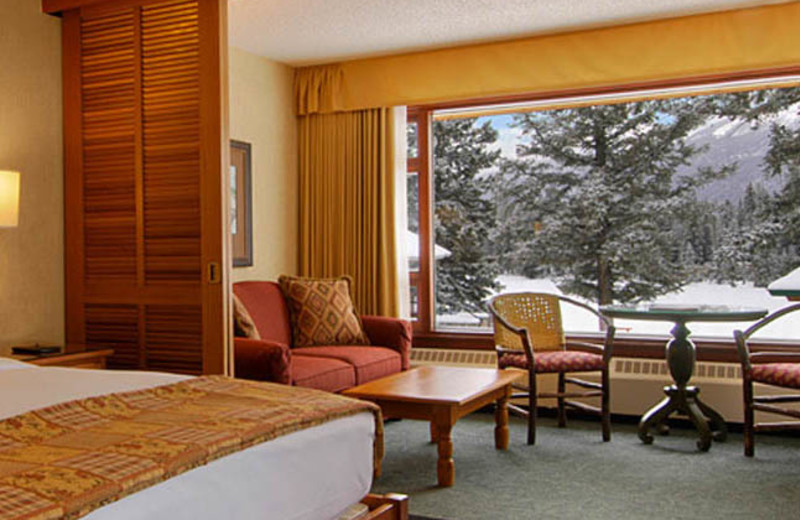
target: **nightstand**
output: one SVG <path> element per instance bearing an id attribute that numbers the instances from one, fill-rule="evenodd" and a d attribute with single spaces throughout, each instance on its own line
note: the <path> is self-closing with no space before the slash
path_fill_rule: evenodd
<path id="1" fill-rule="evenodd" d="M 106 359 L 115 352 L 111 349 L 102 350 L 64 353 L 53 354 L 41 356 L 25 355 L 10 355 L 8 357 L 40 366 L 53 366 L 75 368 L 102 369 L 106 369 Z"/>

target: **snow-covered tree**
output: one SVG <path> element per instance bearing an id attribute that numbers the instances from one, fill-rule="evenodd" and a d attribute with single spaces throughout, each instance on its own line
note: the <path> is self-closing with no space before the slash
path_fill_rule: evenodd
<path id="1" fill-rule="evenodd" d="M 436 268 L 436 293 L 437 313 L 469 312 L 484 313 L 486 299 L 496 287 L 496 278 L 499 273 L 497 262 L 491 249 L 490 236 L 495 218 L 495 205 L 488 191 L 489 180 L 485 171 L 493 167 L 500 153 L 492 148 L 497 139 L 497 133 L 490 123 L 479 124 L 476 118 L 435 121 L 433 125 L 434 239 L 436 244 L 449 250 L 450 255 L 438 261 Z"/>
<path id="2" fill-rule="evenodd" d="M 519 241 L 525 243 L 525 252 L 517 252 L 517 258 L 526 257 L 524 271 L 546 271 L 555 275 L 563 291 L 593 299 L 601 304 L 645 300 L 674 291 L 687 282 L 686 268 L 682 262 L 686 240 L 676 223 L 696 205 L 695 192 L 697 187 L 728 172 L 728 168 L 705 169 L 690 176 L 680 176 L 675 172 L 699 151 L 686 143 L 687 134 L 703 121 L 704 107 L 690 99 L 677 99 L 594 106 L 518 115 L 515 120 L 523 135 L 518 151 L 521 160 L 504 165 L 502 182 L 509 186 L 528 186 L 525 195 L 536 201 L 536 212 L 515 218 L 533 220 L 532 224 L 517 230 Z M 509 233 L 509 229 L 498 231 L 497 236 Z M 516 208 L 505 208 L 513 214 Z"/>
<path id="3" fill-rule="evenodd" d="M 717 279 L 730 282 L 751 281 L 762 286 L 800 265 L 800 123 L 800 87 L 761 90 L 710 97 L 708 102 L 714 114 L 746 121 L 753 125 L 769 125 L 770 138 L 763 166 L 765 175 L 782 180 L 780 190 L 773 194 L 764 189 L 750 185 L 740 205 L 735 225 L 727 227 L 714 258 L 714 267 Z"/>

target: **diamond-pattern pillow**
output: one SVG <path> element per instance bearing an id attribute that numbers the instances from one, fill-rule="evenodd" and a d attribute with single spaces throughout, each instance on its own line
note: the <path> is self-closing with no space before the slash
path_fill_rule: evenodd
<path id="1" fill-rule="evenodd" d="M 344 345 L 369 345 L 369 340 L 365 333 L 360 319 L 354 307 L 350 294 L 351 279 L 346 276 L 333 279 L 317 279 L 281 276 L 278 280 L 289 309 L 292 329 L 293 347 Z"/>

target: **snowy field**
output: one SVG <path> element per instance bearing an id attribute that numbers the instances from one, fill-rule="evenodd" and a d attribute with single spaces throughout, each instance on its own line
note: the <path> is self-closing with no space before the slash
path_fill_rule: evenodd
<path id="1" fill-rule="evenodd" d="M 785 298 L 772 297 L 765 288 L 759 288 L 749 284 L 733 286 L 708 282 L 688 284 L 683 290 L 657 298 L 657 303 L 700 305 L 724 305 L 767 308 L 770 312 L 790 304 Z M 502 275 L 496 280 L 503 286 L 502 293 L 515 292 L 546 292 L 562 294 L 551 280 L 543 279 L 531 279 L 520 276 Z M 572 332 L 598 332 L 598 323 L 596 317 L 590 313 L 574 306 L 562 305 L 562 313 L 565 330 Z M 770 325 L 760 331 L 756 337 L 775 339 L 800 339 L 800 313 L 795 313 Z M 616 319 L 615 324 L 621 334 L 626 333 L 642 335 L 668 335 L 673 324 L 669 322 L 662 322 Z M 722 337 L 731 338 L 734 329 L 746 329 L 749 323 L 713 323 L 693 322 L 688 325 L 694 337 Z M 468 328 L 475 331 L 481 321 L 486 322 L 487 316 L 475 317 L 466 313 L 461 313 L 456 315 L 437 316 L 438 326 L 448 328 Z"/>

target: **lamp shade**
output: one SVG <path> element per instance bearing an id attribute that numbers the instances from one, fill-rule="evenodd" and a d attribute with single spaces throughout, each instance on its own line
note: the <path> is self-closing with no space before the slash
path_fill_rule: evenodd
<path id="1" fill-rule="evenodd" d="M 20 187 L 20 174 L 16 172 L 0 170 L 0 227 L 16 227 L 18 224 L 18 215 Z"/>

